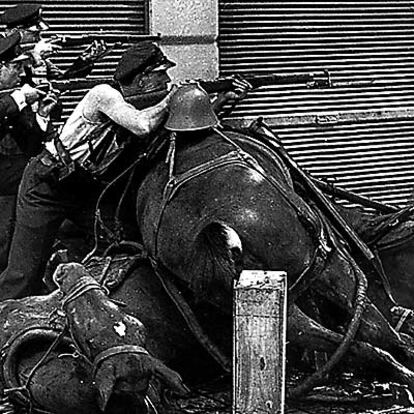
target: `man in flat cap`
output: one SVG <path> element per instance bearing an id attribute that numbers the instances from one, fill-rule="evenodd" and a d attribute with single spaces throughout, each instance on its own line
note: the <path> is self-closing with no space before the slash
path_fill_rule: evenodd
<path id="1" fill-rule="evenodd" d="M 128 139 L 141 144 L 160 127 L 167 114 L 167 108 L 172 92 L 169 88 L 170 79 L 166 70 L 175 64 L 168 60 L 158 47 L 150 42 L 143 42 L 126 51 L 116 70 L 115 77 L 119 87 L 115 88 L 107 84 L 98 85 L 91 89 L 77 106 L 63 127 L 60 136 L 51 142 L 47 142 L 44 150 L 29 162 L 24 172 L 18 195 L 15 229 L 11 245 L 7 268 L 0 276 L 0 300 L 16 298 L 39 293 L 42 287 L 42 278 L 59 226 L 66 217 L 76 222 L 91 204 L 91 198 L 96 188 L 93 178 L 99 178 L 99 173 L 117 154 Z"/>
<path id="2" fill-rule="evenodd" d="M 168 111 L 168 105 L 176 86 L 171 86 L 171 80 L 167 71 L 176 64 L 169 60 L 155 42 L 143 41 L 129 48 L 122 56 L 114 74 L 117 87 L 104 84 L 96 86 L 89 91 L 75 109 L 64 125 L 59 137 L 52 142 L 47 142 L 41 154 L 30 161 L 25 170 L 18 194 L 17 219 L 6 270 L 0 275 L 0 300 L 15 298 L 38 293 L 42 285 L 41 279 L 59 227 L 66 217 L 77 223 L 91 203 L 91 196 L 95 190 L 95 182 L 100 176 L 122 152 L 127 144 L 131 150 L 127 152 L 138 158 L 137 151 L 145 149 L 145 144 L 149 137 L 162 133 L 162 125 Z"/>
<path id="3" fill-rule="evenodd" d="M 7 263 L 8 249 L 13 229 L 16 195 L 24 169 L 30 157 L 37 155 L 40 151 L 43 143 L 51 131 L 51 126 L 49 122 L 49 114 L 56 103 L 56 96 L 51 94 L 48 95 L 26 84 L 19 88 L 24 71 L 24 64 L 30 58 L 26 55 L 22 54 L 19 45 L 20 35 L 16 33 L 8 37 L 0 39 L 0 213 L 0 269 L 4 269 Z M 37 113 L 33 112 L 31 105 L 37 101 Z M 16 88 L 11 92 L 1 93 L 1 90 Z"/>
<path id="4" fill-rule="evenodd" d="M 32 68 L 27 71 L 27 75 L 31 77 L 34 83 L 40 83 L 46 79 L 67 78 L 75 76 L 85 76 L 92 71 L 94 62 L 104 55 L 107 48 L 105 43 L 96 41 L 85 49 L 66 72 L 61 70 L 48 59 L 56 54 L 63 48 L 59 44 L 60 40 L 57 36 L 46 39 L 42 39 L 42 34 L 49 29 L 49 26 L 44 20 L 42 16 L 43 9 L 42 5 L 30 3 L 20 3 L 16 5 L 8 8 L 0 16 L 0 22 L 6 26 L 5 35 L 17 32 L 21 33 L 21 44 L 24 46 L 32 45 L 32 49 L 27 51 L 31 58 L 30 61 Z"/>

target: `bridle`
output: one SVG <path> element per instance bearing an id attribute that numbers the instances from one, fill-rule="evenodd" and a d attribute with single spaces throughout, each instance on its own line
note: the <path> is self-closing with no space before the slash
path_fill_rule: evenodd
<path id="1" fill-rule="evenodd" d="M 61 300 L 62 308 L 66 313 L 68 310 L 68 306 L 76 300 L 88 292 L 95 290 L 100 291 L 106 295 L 109 293 L 107 289 L 102 286 L 90 276 L 82 276 L 65 294 Z M 117 345 L 109 348 L 98 353 L 92 361 L 88 361 L 93 365 L 93 378 L 94 378 L 99 367 L 104 361 L 114 356 L 122 354 L 134 354 L 149 355 L 149 352 L 141 346 L 128 344 L 123 345 Z M 73 341 L 81 355 L 82 351 L 76 343 L 76 339 L 73 334 L 69 326 L 69 332 Z M 89 359 L 85 355 L 85 359 Z"/>

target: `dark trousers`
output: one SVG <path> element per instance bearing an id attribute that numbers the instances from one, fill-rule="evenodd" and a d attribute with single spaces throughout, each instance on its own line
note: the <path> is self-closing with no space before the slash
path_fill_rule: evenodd
<path id="1" fill-rule="evenodd" d="M 24 169 L 28 161 L 28 157 L 24 155 L 14 155 L 6 156 L 0 154 L 0 273 L 6 268 L 11 240 L 13 232 L 15 220 L 16 198 L 19 184 L 20 184 Z"/>
<path id="2" fill-rule="evenodd" d="M 17 198 L 16 217 L 16 222 L 9 254 L 7 267 L 0 276 L 0 300 L 38 294 L 42 292 L 42 277 L 48 259 L 51 253 L 56 234 L 62 222 L 66 218 L 75 219 L 84 216 L 90 216 L 91 200 L 96 196 L 98 189 L 94 183 L 79 172 L 75 172 L 62 181 L 59 181 L 59 173 L 63 166 L 52 158 L 45 149 L 41 154 L 30 160 L 24 172 Z"/>

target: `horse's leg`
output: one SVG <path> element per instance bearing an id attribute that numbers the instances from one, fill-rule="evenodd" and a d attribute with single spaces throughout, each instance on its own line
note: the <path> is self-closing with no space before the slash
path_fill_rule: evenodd
<path id="1" fill-rule="evenodd" d="M 396 332 L 375 305 L 368 298 L 366 308 L 362 317 L 361 324 L 358 334 L 359 339 L 370 343 L 391 353 L 401 362 L 410 367 L 414 367 L 414 351 L 412 338 L 405 335 L 401 335 Z M 355 291 L 355 277 L 351 263 L 352 259 L 347 256 L 342 254 L 338 254 L 333 256 L 328 264 L 329 269 L 322 277 L 315 280 L 313 287 L 318 293 L 340 309 L 345 315 L 341 323 L 346 324 L 353 313 L 354 306 L 353 302 Z M 340 273 L 341 277 L 337 277 Z"/>
<path id="2" fill-rule="evenodd" d="M 304 314 L 297 306 L 293 305 L 290 309 L 288 328 L 288 334 L 289 342 L 304 349 L 330 352 L 334 352 L 343 339 L 342 335 L 325 328 Z M 413 392 L 414 390 L 414 372 L 410 370 L 401 364 L 390 354 L 368 343 L 360 341 L 354 341 L 351 345 L 346 356 L 350 359 L 354 366 L 358 366 L 365 370 L 374 371 L 380 371 L 387 375 L 387 380 L 393 380 L 402 384 L 407 384 Z"/>

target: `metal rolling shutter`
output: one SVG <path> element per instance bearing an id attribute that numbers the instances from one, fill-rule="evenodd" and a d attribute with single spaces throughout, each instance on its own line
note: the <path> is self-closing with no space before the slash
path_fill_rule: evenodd
<path id="1" fill-rule="evenodd" d="M 313 89 L 298 85 L 268 87 L 254 93 L 240 105 L 232 116 L 237 119 L 265 116 L 295 159 L 315 176 L 332 178 L 339 185 L 350 190 L 390 204 L 404 205 L 408 203 L 414 182 L 414 13 L 412 1 L 299 1 L 219 1 L 219 62 L 221 75 L 275 72 L 280 74 L 299 73 L 321 73 L 325 68 L 330 72 L 333 88 Z"/>
<path id="2" fill-rule="evenodd" d="M 42 4 L 44 12 L 43 16 L 50 26 L 47 36 L 54 34 L 69 35 L 80 35 L 98 31 L 125 34 L 148 34 L 147 22 L 148 24 L 146 0 L 102 0 L 95 2 L 76 0 L 49 0 L 37 1 L 30 0 L 30 2 Z M 100 62 L 97 63 L 90 77 L 111 77 L 121 55 L 128 45 L 124 44 L 116 48 Z M 52 61 L 64 70 L 69 66 L 87 45 L 77 47 L 66 48 Z M 71 112 L 78 101 L 85 94 L 86 90 L 80 90 L 76 92 L 66 94 L 62 100 L 64 105 L 64 116 Z M 0 13 L 8 7 L 18 4 L 19 0 L 0 0 Z"/>

